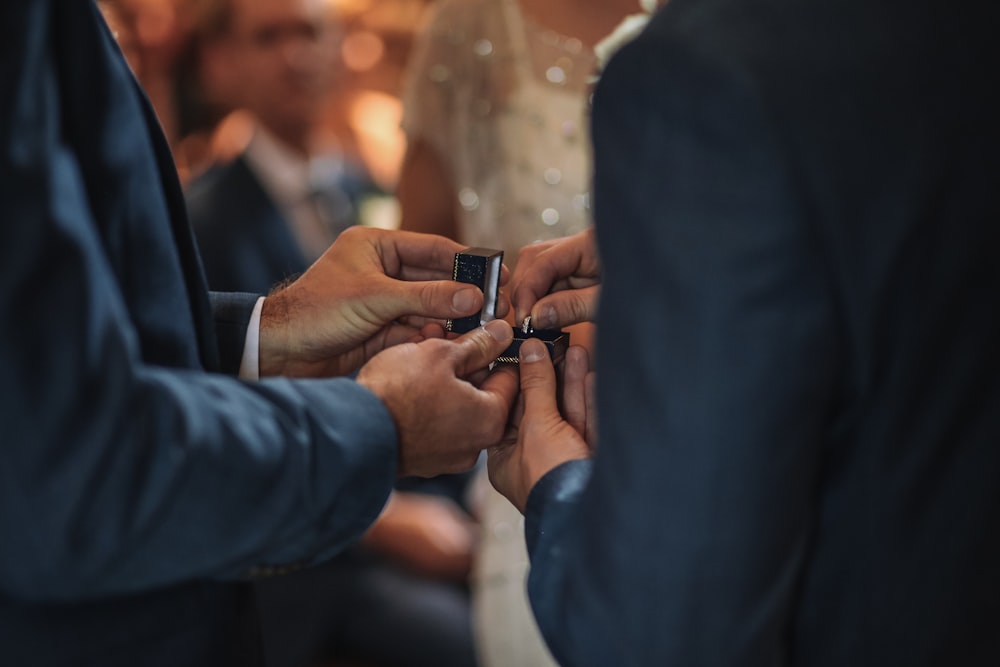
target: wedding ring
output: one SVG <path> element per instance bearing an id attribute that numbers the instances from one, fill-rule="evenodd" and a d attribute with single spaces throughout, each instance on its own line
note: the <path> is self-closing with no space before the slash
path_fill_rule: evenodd
<path id="1" fill-rule="evenodd" d="M 524 334 L 528 334 L 531 330 L 531 325 L 530 323 L 531 319 L 531 315 L 525 317 L 523 321 L 521 329 Z"/>

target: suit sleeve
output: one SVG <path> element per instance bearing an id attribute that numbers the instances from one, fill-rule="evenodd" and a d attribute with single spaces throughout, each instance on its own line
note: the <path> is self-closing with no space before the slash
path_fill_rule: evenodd
<path id="1" fill-rule="evenodd" d="M 52 3 L 33 0 L 5 3 L 0 13 L 0 174 L 0 484 L 0 592 L 26 600 L 63 601 L 136 592 L 189 580 L 240 578 L 254 567 L 320 559 L 331 555 L 361 534 L 379 513 L 395 479 L 396 435 L 391 416 L 377 397 L 350 380 L 240 382 L 233 377 L 148 364 L 92 210 L 79 165 L 62 131 L 58 76 L 44 34 Z"/>
<path id="2" fill-rule="evenodd" d="M 211 292 L 210 297 L 222 371 L 231 375 L 238 375 L 240 368 L 250 320 L 257 301 L 262 295 L 246 293 Z"/>
<path id="3" fill-rule="evenodd" d="M 605 275 L 599 312 L 598 391 L 600 438 L 594 466 L 572 462 L 553 471 L 537 485 L 528 501 L 526 531 L 531 550 L 530 596 L 541 628 L 561 664 L 781 665 L 786 625 L 816 519 L 815 497 L 826 419 L 830 412 L 838 358 L 835 313 L 820 246 L 795 193 L 789 169 L 763 102 L 740 67 L 716 62 L 679 43 L 648 33 L 613 59 L 597 91 L 594 109 L 596 223 Z"/>

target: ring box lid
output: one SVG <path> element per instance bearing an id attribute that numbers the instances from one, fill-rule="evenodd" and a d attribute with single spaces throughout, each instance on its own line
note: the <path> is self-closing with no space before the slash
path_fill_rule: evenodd
<path id="1" fill-rule="evenodd" d="M 503 262 L 503 251 L 484 248 L 468 248 L 454 255 L 453 280 L 474 285 L 480 288 L 484 295 L 483 307 L 480 314 L 446 321 L 446 329 L 458 333 L 468 332 L 496 318 L 496 307 L 499 299 L 500 279 Z"/>

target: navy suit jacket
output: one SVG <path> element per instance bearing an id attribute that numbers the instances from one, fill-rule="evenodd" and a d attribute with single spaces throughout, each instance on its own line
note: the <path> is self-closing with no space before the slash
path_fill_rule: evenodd
<path id="1" fill-rule="evenodd" d="M 279 282 L 296 276 L 308 269 L 308 263 L 282 213 L 263 187 L 244 157 L 240 156 L 231 162 L 214 166 L 191 182 L 186 193 L 190 218 L 205 264 L 207 280 L 212 289 L 230 291 L 251 291 L 266 293 Z"/>
<path id="2" fill-rule="evenodd" d="M 596 90 L 593 113 L 596 228 L 604 269 L 597 342 L 599 441 L 595 461 L 566 463 L 542 479 L 529 497 L 526 528 L 532 562 L 529 590 L 539 623 L 557 658 L 567 665 L 895 665 L 1000 665 L 1000 281 L 1000 109 L 996 89 L 998 5 L 974 1 L 947 7 L 924 0 L 671 0 L 640 37 L 613 58 Z"/>
<path id="3" fill-rule="evenodd" d="M 0 662 L 5 664 L 186 665 L 251 664 L 255 658 L 253 612 L 243 579 L 271 566 L 327 558 L 359 535 L 380 510 L 395 478 L 395 432 L 390 415 L 376 397 L 350 380 L 240 382 L 234 377 L 254 295 L 208 295 L 169 153 L 153 115 L 91 0 L 13 0 L 0 4 L 0 442 Z"/>

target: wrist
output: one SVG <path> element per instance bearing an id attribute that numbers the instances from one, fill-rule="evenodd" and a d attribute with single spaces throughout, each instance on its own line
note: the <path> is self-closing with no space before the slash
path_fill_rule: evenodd
<path id="1" fill-rule="evenodd" d="M 262 305 L 260 323 L 259 346 L 259 368 L 261 377 L 285 375 L 288 361 L 287 354 L 289 349 L 288 336 L 289 306 L 286 298 L 279 292 L 265 298 Z"/>

